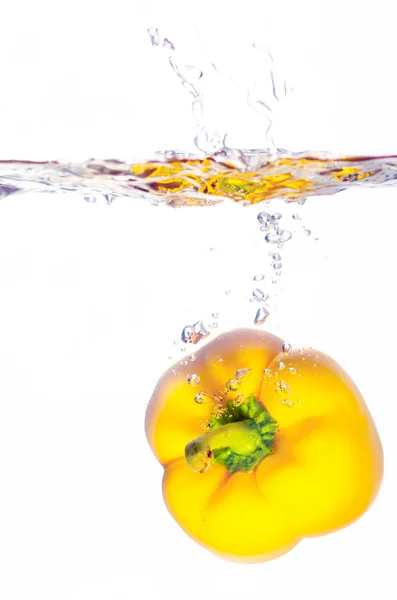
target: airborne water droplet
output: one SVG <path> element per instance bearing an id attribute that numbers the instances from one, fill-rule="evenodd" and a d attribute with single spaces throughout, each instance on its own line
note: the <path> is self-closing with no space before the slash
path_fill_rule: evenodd
<path id="1" fill-rule="evenodd" d="M 256 325 L 260 325 L 262 324 L 268 319 L 269 315 L 269 311 L 265 308 L 264 307 L 260 307 L 257 312 L 255 317 L 254 324 Z"/>

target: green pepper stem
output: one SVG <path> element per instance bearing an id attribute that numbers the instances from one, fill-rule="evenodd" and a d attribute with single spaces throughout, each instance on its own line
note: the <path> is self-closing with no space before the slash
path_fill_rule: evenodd
<path id="1" fill-rule="evenodd" d="M 210 420 L 211 430 L 188 443 L 185 449 L 186 460 L 191 468 L 198 473 L 205 473 L 210 467 L 213 462 L 223 465 L 230 473 L 240 470 L 251 472 L 262 459 L 272 452 L 274 439 L 278 425 L 263 406 L 252 396 L 242 406 L 236 406 L 229 400 L 225 411 L 218 417 L 212 416 Z"/>
<path id="2" fill-rule="evenodd" d="M 238 422 L 232 422 L 201 435 L 187 444 L 185 451 L 186 458 L 189 465 L 196 472 L 203 473 L 208 470 L 212 463 L 215 450 L 228 447 L 232 452 L 241 456 L 245 456 L 254 453 L 261 443 L 261 437 L 254 420 L 246 420 Z"/>

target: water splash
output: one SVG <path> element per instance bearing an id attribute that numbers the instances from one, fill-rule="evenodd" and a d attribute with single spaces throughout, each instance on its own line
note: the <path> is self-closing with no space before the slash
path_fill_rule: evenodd
<path id="1" fill-rule="evenodd" d="M 284 199 L 288 202 L 300 201 L 308 197 L 330 195 L 358 186 L 363 187 L 397 186 L 397 156 L 359 157 L 347 157 L 335 158 L 321 154 L 279 152 L 277 158 L 272 158 L 267 150 L 241 150 L 237 160 L 226 150 L 202 159 L 186 154 L 171 151 L 159 154 L 152 161 L 128 163 L 114 159 L 104 160 L 89 160 L 79 163 L 55 161 L 45 162 L 17 161 L 0 161 L 0 199 L 22 192 L 65 193 L 76 193 L 84 197 L 101 197 L 109 204 L 119 197 L 145 199 L 155 205 L 163 204 L 173 207 L 214 205 L 225 200 L 231 200 L 244 206 L 278 198 Z M 278 243 L 284 236 L 273 229 L 269 234 L 269 243 Z M 275 225 L 277 221 L 272 220 L 265 223 Z"/>

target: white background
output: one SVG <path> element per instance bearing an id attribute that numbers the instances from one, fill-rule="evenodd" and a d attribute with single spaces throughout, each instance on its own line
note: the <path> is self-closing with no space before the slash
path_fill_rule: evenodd
<path id="1" fill-rule="evenodd" d="M 379 596 L 387 600 L 397 597 L 394 571 L 397 525 L 395 358 L 396 351 L 395 226 L 397 211 L 395 190 L 353 190 L 330 198 L 313 199 L 295 209 L 278 202 L 273 205 L 291 225 L 291 212 L 299 212 L 302 220 L 295 223 L 295 235 L 283 252 L 283 273 L 276 285 L 267 277 L 264 290 L 272 294 L 272 313 L 265 327 L 297 345 L 312 345 L 332 355 L 357 382 L 376 421 L 385 451 L 385 478 L 377 502 L 357 524 L 330 536 L 305 541 L 285 557 L 267 564 L 248 566 L 224 562 L 193 543 L 170 518 L 161 498 L 161 470 L 147 445 L 143 428 L 144 412 L 154 386 L 165 367 L 184 356 L 173 343 L 184 325 L 219 311 L 220 329 L 252 324 L 255 307 L 247 300 L 253 288 L 252 276 L 268 267 L 268 249 L 255 223 L 258 210 L 226 205 L 211 209 L 171 210 L 132 200 L 88 204 L 79 196 L 21 195 L 3 200 L 0 211 L 0 599 L 59 600 L 182 598 L 292 597 L 305 600 Z M 147 25 L 173 22 L 176 37 L 188 19 L 189 3 L 160 5 L 117 1 L 107 4 L 75 1 L 61 6 L 43 2 L 3 2 L 1 33 L 0 158 L 114 157 L 129 158 L 167 147 L 189 147 L 193 133 L 189 96 L 146 38 Z M 302 72 L 302 82 L 278 129 L 280 145 L 298 149 L 317 147 L 343 152 L 396 152 L 393 3 L 376 3 L 289 3 L 281 12 L 266 3 L 244 3 L 244 16 L 219 1 L 213 14 L 205 3 L 189 7 L 210 33 L 230 42 L 238 31 L 248 37 L 249 27 L 270 29 L 287 68 Z M 303 235 L 302 223 L 313 231 L 310 237 Z"/>

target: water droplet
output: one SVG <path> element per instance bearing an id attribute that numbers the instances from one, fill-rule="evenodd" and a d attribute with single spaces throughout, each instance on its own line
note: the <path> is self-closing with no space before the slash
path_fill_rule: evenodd
<path id="1" fill-rule="evenodd" d="M 264 302 L 265 298 L 265 295 L 263 291 L 258 288 L 257 288 L 253 290 L 253 296 L 257 301 L 258 302 Z"/>
<path id="2" fill-rule="evenodd" d="M 96 196 L 84 196 L 84 200 L 89 203 L 95 203 L 97 199 Z"/>
<path id="3" fill-rule="evenodd" d="M 279 362 L 278 364 L 278 368 L 280 371 L 285 369 L 286 366 L 284 362 Z"/>
<path id="4" fill-rule="evenodd" d="M 291 374 L 296 374 L 297 370 L 296 372 L 296 368 L 293 367 L 289 367 L 288 370 Z"/>
<path id="5" fill-rule="evenodd" d="M 269 312 L 266 308 L 262 307 L 260 307 L 257 312 L 254 320 L 254 324 L 256 325 L 260 325 L 264 323 L 268 318 L 269 316 Z"/>
<path id="6" fill-rule="evenodd" d="M 291 353 L 292 349 L 292 345 L 290 343 L 286 342 L 282 345 L 282 351 L 285 355 L 289 355 Z"/>
<path id="7" fill-rule="evenodd" d="M 265 276 L 262 274 L 257 274 L 259 275 L 254 275 L 256 276 L 252 279 L 255 281 L 259 281 L 264 280 Z"/>
<path id="8" fill-rule="evenodd" d="M 296 220 L 301 220 L 301 218 L 299 214 L 298 213 L 294 213 L 296 214 L 293 214 L 293 219 Z"/>
<path id="9" fill-rule="evenodd" d="M 196 344 L 203 339 L 207 337 L 210 333 L 206 328 L 202 321 L 199 321 L 191 326 L 185 326 L 182 332 L 181 337 L 182 341 L 187 344 L 189 343 Z"/>
<path id="10" fill-rule="evenodd" d="M 198 385 L 200 382 L 200 378 L 198 374 L 194 373 L 195 374 L 190 375 L 187 380 L 190 386 L 194 387 Z"/>
<path id="11" fill-rule="evenodd" d="M 188 356 L 189 361 L 190 361 L 194 362 L 196 359 L 196 355 L 194 354 L 192 354 Z"/>
<path id="12" fill-rule="evenodd" d="M 242 380 L 249 377 L 251 374 L 251 368 L 244 368 L 246 369 L 242 369 L 236 370 L 235 375 L 236 378 L 240 380 Z"/>
<path id="13" fill-rule="evenodd" d="M 304 231 L 306 236 L 310 236 L 312 232 L 311 231 L 310 229 L 305 229 Z"/>
<path id="14" fill-rule="evenodd" d="M 244 398 L 243 394 L 238 394 L 234 399 L 233 401 L 233 405 L 237 407 L 243 405 L 245 401 L 245 396 Z"/>

